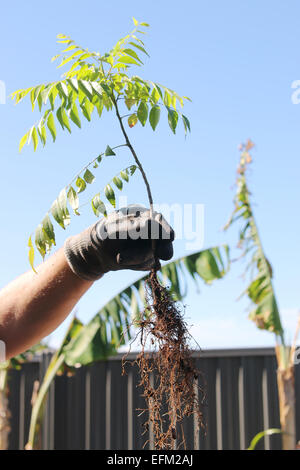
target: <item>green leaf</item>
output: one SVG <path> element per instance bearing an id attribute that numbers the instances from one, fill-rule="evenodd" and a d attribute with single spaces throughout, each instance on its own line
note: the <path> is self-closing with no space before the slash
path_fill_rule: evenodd
<path id="1" fill-rule="evenodd" d="M 74 188 L 71 186 L 68 191 L 67 196 L 69 202 L 71 207 L 76 215 L 79 215 L 78 209 L 79 205 L 79 199 L 77 194 Z"/>
<path id="2" fill-rule="evenodd" d="M 91 86 L 92 88 L 95 92 L 97 96 L 97 97 L 102 99 L 103 92 L 101 87 L 99 83 L 97 82 L 91 82 Z"/>
<path id="3" fill-rule="evenodd" d="M 65 111 L 64 107 L 60 106 L 62 107 L 59 107 L 56 114 L 57 116 L 57 118 L 61 125 L 63 130 L 66 127 L 71 134 L 71 130 L 69 120 Z"/>
<path id="4" fill-rule="evenodd" d="M 115 198 L 115 194 L 110 184 L 109 184 L 104 188 L 104 192 L 106 197 L 112 206 L 115 207 L 116 205 Z"/>
<path id="5" fill-rule="evenodd" d="M 199 256 L 196 262 L 196 271 L 205 282 L 209 283 L 213 280 L 217 278 L 221 278 L 222 276 L 219 269 L 215 258 L 211 250 L 204 250 Z"/>
<path id="6" fill-rule="evenodd" d="M 34 110 L 36 102 L 38 98 L 40 92 L 44 89 L 44 85 L 39 85 L 39 86 L 32 88 L 30 95 L 31 102 L 32 106 L 32 111 Z"/>
<path id="7" fill-rule="evenodd" d="M 174 110 L 168 107 L 168 122 L 170 127 L 174 134 L 175 134 L 178 121 L 178 115 L 177 111 Z"/>
<path id="8" fill-rule="evenodd" d="M 153 87 L 151 94 L 151 98 L 155 104 L 156 103 L 159 101 L 160 97 L 159 93 L 156 88 L 157 87 Z"/>
<path id="9" fill-rule="evenodd" d="M 45 146 L 47 137 L 46 130 L 44 123 L 41 120 L 37 128 L 38 134 L 43 145 L 44 146 Z"/>
<path id="10" fill-rule="evenodd" d="M 88 324 L 83 326 L 72 342 L 71 342 L 64 348 L 65 358 L 65 363 L 69 366 L 82 365 L 86 365 L 96 361 L 105 359 L 117 352 L 116 348 L 109 341 L 105 340 L 106 334 L 103 338 L 103 332 L 108 327 L 99 314 L 97 314 Z"/>
<path id="11" fill-rule="evenodd" d="M 30 265 L 34 272 L 37 273 L 34 267 L 34 248 L 32 242 L 31 236 L 30 235 L 28 242 L 29 251 L 28 256 Z"/>
<path id="12" fill-rule="evenodd" d="M 130 42 L 128 43 L 138 49 L 144 53 L 149 57 L 150 57 L 146 50 L 140 45 L 137 44 L 133 42 Z"/>
<path id="13" fill-rule="evenodd" d="M 133 115 L 129 116 L 128 120 L 128 124 L 130 128 L 134 127 L 137 123 L 138 122 L 138 118 L 136 114 L 131 114 Z"/>
<path id="14" fill-rule="evenodd" d="M 35 244 L 43 259 L 44 259 L 46 252 L 46 247 L 45 238 L 42 226 L 40 223 L 36 230 L 35 235 Z"/>
<path id="15" fill-rule="evenodd" d="M 120 180 L 117 176 L 113 178 L 113 181 L 116 186 L 119 190 L 122 190 L 123 186 L 123 184 L 121 180 L 121 178 Z"/>
<path id="16" fill-rule="evenodd" d="M 58 197 L 53 203 L 51 207 L 51 212 L 53 217 L 60 226 L 64 229 L 70 222 L 70 217 L 69 212 L 67 206 L 67 200 L 66 193 L 65 189 L 62 189 Z"/>
<path id="17" fill-rule="evenodd" d="M 86 182 L 82 178 L 78 176 L 75 183 L 78 188 L 77 192 L 79 193 L 83 192 L 86 188 Z"/>
<path id="18" fill-rule="evenodd" d="M 90 122 L 91 120 L 91 115 L 94 108 L 94 105 L 86 99 L 80 104 L 80 106 L 82 110 L 83 114 L 88 121 Z"/>
<path id="19" fill-rule="evenodd" d="M 20 141 L 19 147 L 19 151 L 20 153 L 23 147 L 26 143 L 28 139 L 29 135 L 29 132 L 27 132 L 22 138 Z"/>
<path id="20" fill-rule="evenodd" d="M 144 63 L 140 60 L 140 59 L 136 52 L 134 50 L 130 49 L 124 49 L 123 52 L 137 60 L 142 64 Z"/>
<path id="21" fill-rule="evenodd" d="M 138 108 L 137 112 L 137 116 L 143 127 L 144 126 L 145 126 L 147 120 L 148 114 L 148 108 L 147 104 L 143 101 L 142 100 Z"/>
<path id="22" fill-rule="evenodd" d="M 129 56 L 122 56 L 118 59 L 118 63 L 126 64 L 130 65 L 131 64 L 141 66 L 141 64 L 133 58 Z"/>
<path id="23" fill-rule="evenodd" d="M 136 99 L 130 98 L 125 98 L 125 105 L 126 105 L 128 110 L 129 110 L 133 107 L 132 106 L 136 104 Z"/>
<path id="24" fill-rule="evenodd" d="M 76 105 L 77 104 L 73 103 L 71 108 L 70 111 L 70 118 L 80 129 L 81 127 L 81 122 L 79 116 L 78 110 Z"/>
<path id="25" fill-rule="evenodd" d="M 56 139 L 56 129 L 53 115 L 51 112 L 48 116 L 47 121 L 47 126 L 50 131 L 51 134 L 53 139 L 53 143 Z"/>
<path id="26" fill-rule="evenodd" d="M 135 26 L 138 26 L 139 23 L 138 22 L 133 16 L 132 19 L 134 23 Z"/>
<path id="27" fill-rule="evenodd" d="M 75 93 L 78 93 L 78 82 L 77 78 L 71 78 L 67 80 L 67 81 Z"/>
<path id="28" fill-rule="evenodd" d="M 187 133 L 187 129 L 190 133 L 191 132 L 191 128 L 190 123 L 187 117 L 183 115 L 182 116 L 183 123 L 184 125 L 185 133 Z"/>
<path id="29" fill-rule="evenodd" d="M 88 81 L 84 80 L 78 80 L 78 85 L 79 87 L 88 98 L 91 102 L 93 95 L 93 90 L 91 85 Z"/>
<path id="30" fill-rule="evenodd" d="M 170 93 L 166 90 L 165 91 L 164 97 L 163 101 L 166 106 L 166 107 L 170 107 L 172 105 L 172 101 Z"/>
<path id="31" fill-rule="evenodd" d="M 86 169 L 86 170 L 83 176 L 84 180 L 89 184 L 92 184 L 95 178 L 93 174 L 89 171 L 91 170 Z"/>
<path id="32" fill-rule="evenodd" d="M 50 211 L 51 209 L 51 213 L 55 221 L 64 229 L 65 229 L 63 218 L 63 215 L 60 208 L 57 200 L 55 200 L 52 205 Z"/>
<path id="33" fill-rule="evenodd" d="M 58 91 L 60 96 L 64 98 L 65 101 L 67 101 L 69 92 L 68 93 L 68 89 L 65 83 L 61 81 L 57 83 L 56 87 Z"/>
<path id="34" fill-rule="evenodd" d="M 58 94 L 58 90 L 57 90 L 56 86 L 52 88 L 48 96 L 52 111 L 54 110 L 55 100 Z"/>
<path id="35" fill-rule="evenodd" d="M 32 138 L 34 149 L 34 151 L 36 151 L 38 144 L 38 136 L 36 128 L 34 126 L 32 133 Z"/>
<path id="36" fill-rule="evenodd" d="M 62 67 L 63 66 L 67 63 L 74 59 L 77 56 L 81 54 L 82 54 L 82 50 L 78 50 L 80 51 L 77 51 L 73 54 L 71 55 L 60 63 L 57 67 L 58 68 Z M 72 47 L 74 46 L 69 46 Z"/>
<path id="37" fill-rule="evenodd" d="M 128 182 L 129 180 L 129 178 L 126 172 L 125 171 L 121 171 L 120 174 L 121 178 L 125 181 Z"/>
<path id="38" fill-rule="evenodd" d="M 98 217 L 99 217 L 100 213 L 104 214 L 106 217 L 107 213 L 106 208 L 104 203 L 101 201 L 100 196 L 100 192 L 93 197 L 91 203 L 94 214 Z"/>
<path id="39" fill-rule="evenodd" d="M 151 108 L 151 109 L 149 117 L 150 124 L 153 130 L 154 132 L 156 128 L 160 118 L 160 107 L 156 105 Z"/>
<path id="40" fill-rule="evenodd" d="M 116 155 L 114 151 L 113 151 L 109 145 L 107 145 L 107 147 L 105 151 L 105 156 L 112 156 Z"/>
<path id="41" fill-rule="evenodd" d="M 47 213 L 42 222 L 43 231 L 44 231 L 50 244 L 56 244 L 55 239 L 55 237 L 53 225 L 48 214 Z"/>
<path id="42" fill-rule="evenodd" d="M 131 176 L 133 175 L 137 168 L 137 166 L 135 165 L 131 165 L 129 168 Z"/>

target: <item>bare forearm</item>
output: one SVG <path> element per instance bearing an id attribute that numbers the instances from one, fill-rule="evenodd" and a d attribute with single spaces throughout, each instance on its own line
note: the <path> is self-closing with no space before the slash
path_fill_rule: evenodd
<path id="1" fill-rule="evenodd" d="M 70 270 L 62 248 L 48 260 L 36 268 L 37 274 L 32 271 L 27 272 L 12 282 L 0 292 L 0 339 L 5 342 L 7 357 L 9 358 L 27 349 L 53 331 L 67 316 L 83 294 L 89 289 L 93 282 L 80 279 Z"/>

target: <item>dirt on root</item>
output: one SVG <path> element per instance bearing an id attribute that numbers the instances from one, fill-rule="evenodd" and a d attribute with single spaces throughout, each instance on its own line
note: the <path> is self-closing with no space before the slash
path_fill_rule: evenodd
<path id="1" fill-rule="evenodd" d="M 146 282 L 146 295 L 147 305 L 142 319 L 139 324 L 142 349 L 136 360 L 141 377 L 139 385 L 147 404 L 147 409 L 143 410 L 147 418 L 144 424 L 146 433 L 151 426 L 155 449 L 176 449 L 185 447 L 184 437 L 181 432 L 179 437 L 178 428 L 184 418 L 193 415 L 198 431 L 203 425 L 203 416 L 201 410 L 204 392 L 198 385 L 198 378 L 201 372 L 196 369 L 189 344 L 190 336 L 178 303 L 174 301 L 168 289 L 161 285 L 156 273 L 153 269 Z"/>

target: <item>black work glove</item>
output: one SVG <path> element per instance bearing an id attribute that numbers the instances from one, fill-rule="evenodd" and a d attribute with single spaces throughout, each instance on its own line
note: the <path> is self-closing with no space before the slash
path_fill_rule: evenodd
<path id="1" fill-rule="evenodd" d="M 105 272 L 127 269 L 146 271 L 160 267 L 159 259 L 168 261 L 173 255 L 173 248 L 172 244 L 175 235 L 173 230 L 160 213 L 154 212 L 151 217 L 149 209 L 138 205 L 132 205 L 113 212 L 108 217 L 104 217 L 81 233 L 67 239 L 64 245 L 64 252 L 71 270 L 82 279 L 89 280 L 95 280 L 101 278 Z"/>

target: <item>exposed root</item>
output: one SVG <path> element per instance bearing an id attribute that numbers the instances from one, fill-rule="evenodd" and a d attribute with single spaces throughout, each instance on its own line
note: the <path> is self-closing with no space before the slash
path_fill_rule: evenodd
<path id="1" fill-rule="evenodd" d="M 146 282 L 146 293 L 147 305 L 145 313 L 140 325 L 141 341 L 142 349 L 136 360 L 140 371 L 141 379 L 139 385 L 142 389 L 148 406 L 148 419 L 144 424 L 146 432 L 150 428 L 156 449 L 175 449 L 185 445 L 184 438 L 179 442 L 177 431 L 184 417 L 195 415 L 198 430 L 203 426 L 201 407 L 199 397 L 198 377 L 200 373 L 195 367 L 188 344 L 189 332 L 178 306 L 166 288 L 160 284 L 154 269 Z M 148 349 L 151 344 L 150 351 L 146 351 L 146 346 Z"/>

